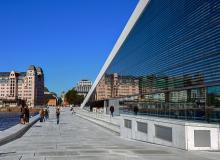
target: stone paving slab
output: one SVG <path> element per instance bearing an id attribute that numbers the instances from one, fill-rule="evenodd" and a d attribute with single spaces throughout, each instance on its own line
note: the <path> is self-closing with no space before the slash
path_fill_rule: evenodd
<path id="1" fill-rule="evenodd" d="M 131 140 L 123 139 L 109 131 L 86 120 L 82 119 L 76 115 L 72 115 L 69 109 L 63 109 L 61 113 L 60 125 L 56 125 L 55 110 L 51 108 L 50 117 L 48 121 L 42 123 L 38 122 L 21 138 L 0 147 L 0 160 L 220 160 L 220 152 L 207 152 L 203 151 L 189 152 L 177 149 L 141 142 Z"/>

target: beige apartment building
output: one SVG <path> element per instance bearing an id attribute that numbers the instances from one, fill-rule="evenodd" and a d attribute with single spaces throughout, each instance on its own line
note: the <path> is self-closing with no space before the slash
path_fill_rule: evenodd
<path id="1" fill-rule="evenodd" d="M 139 81 L 137 78 L 130 76 L 120 76 L 119 74 L 115 73 L 114 74 L 108 75 L 103 76 L 99 83 L 98 84 L 95 91 L 95 100 L 103 100 L 111 98 L 116 98 L 123 97 L 127 95 L 134 95 L 139 94 Z"/>
<path id="2" fill-rule="evenodd" d="M 17 106 L 21 100 L 25 100 L 28 106 L 31 107 L 37 106 L 39 105 L 43 105 L 44 101 L 44 74 L 42 68 L 38 67 L 37 68 L 33 65 L 31 65 L 26 72 L 17 72 L 13 71 L 9 72 L 0 72 L 0 107 L 5 106 Z"/>
<path id="3" fill-rule="evenodd" d="M 108 76 L 103 76 L 99 83 L 98 84 L 95 91 L 95 95 L 94 93 L 95 97 L 94 97 L 95 99 L 93 100 L 104 100 L 110 98 L 111 98 L 111 89 L 112 91 L 111 86 L 111 82 L 109 80 L 109 76 L 107 77 Z"/>

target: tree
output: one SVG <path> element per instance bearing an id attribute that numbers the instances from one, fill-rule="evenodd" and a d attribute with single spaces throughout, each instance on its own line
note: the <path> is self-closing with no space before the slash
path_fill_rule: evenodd
<path id="1" fill-rule="evenodd" d="M 76 97 L 75 105 L 80 105 L 83 101 L 84 100 L 84 96 L 80 95 L 77 94 L 77 99 Z"/>
<path id="2" fill-rule="evenodd" d="M 77 90 L 76 92 L 73 88 L 72 90 L 70 90 L 66 93 L 65 97 L 68 103 L 70 104 L 79 105 L 83 102 L 84 98 L 83 96 L 77 94 Z"/>
<path id="3" fill-rule="evenodd" d="M 48 88 L 46 87 L 44 87 L 44 92 L 49 92 Z"/>

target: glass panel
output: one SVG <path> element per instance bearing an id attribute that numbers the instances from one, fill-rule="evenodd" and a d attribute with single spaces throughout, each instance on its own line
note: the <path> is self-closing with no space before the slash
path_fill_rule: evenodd
<path id="1" fill-rule="evenodd" d="M 119 107 L 120 113 L 134 114 L 134 108 L 138 108 L 138 115 L 144 115 L 188 120 L 214 122 L 220 121 L 220 90 L 218 86 L 220 86 L 220 14 L 219 10 L 220 6 L 220 0 L 190 0 L 178 1 L 168 0 L 164 1 L 158 0 L 150 1 L 150 2 L 126 39 L 98 84 L 93 94 L 90 98 L 88 105 L 95 107 L 109 107 L 106 102 L 111 99 L 120 99 Z"/>

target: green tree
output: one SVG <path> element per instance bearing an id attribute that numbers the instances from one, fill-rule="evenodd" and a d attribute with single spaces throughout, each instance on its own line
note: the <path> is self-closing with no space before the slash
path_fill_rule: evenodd
<path id="1" fill-rule="evenodd" d="M 76 92 L 73 88 L 72 90 L 69 90 L 66 94 L 65 96 L 68 103 L 70 104 L 79 105 L 83 102 L 84 98 L 83 96 L 79 95 L 78 96 L 77 90 Z"/>
<path id="2" fill-rule="evenodd" d="M 83 101 L 84 100 L 84 96 L 80 95 L 77 94 L 77 99 L 76 97 L 75 105 L 80 105 Z"/>

